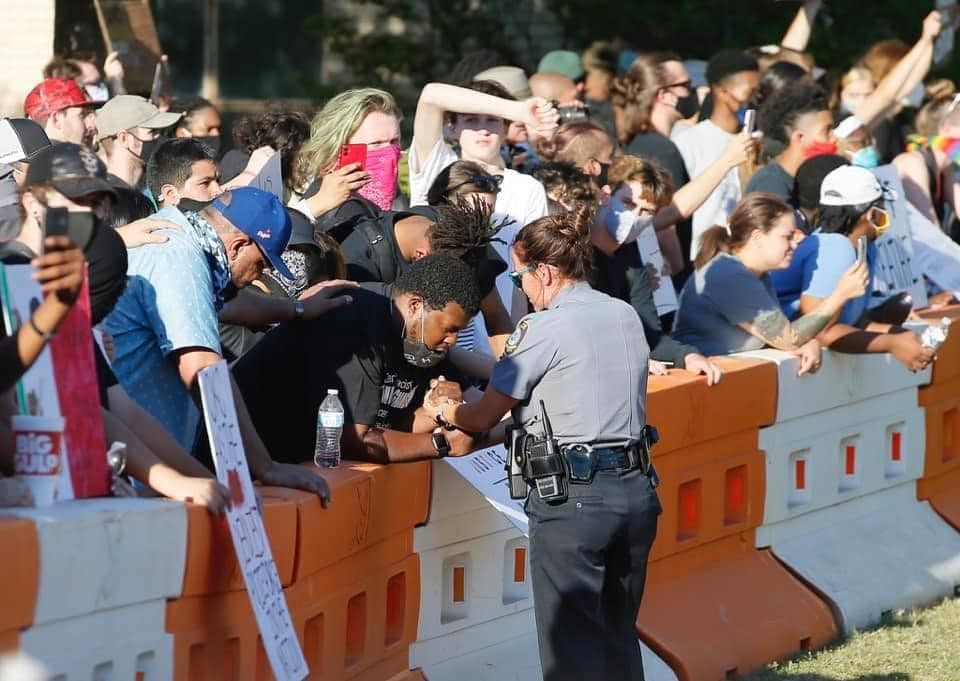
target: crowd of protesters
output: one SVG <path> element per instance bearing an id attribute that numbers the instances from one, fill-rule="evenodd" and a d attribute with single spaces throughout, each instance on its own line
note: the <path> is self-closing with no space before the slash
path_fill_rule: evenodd
<path id="1" fill-rule="evenodd" d="M 890 223 L 888 201 L 901 201 L 951 239 L 960 237 L 956 211 L 960 157 L 960 101 L 952 82 L 928 80 L 941 15 L 926 16 L 915 45 L 883 40 L 845 71 L 823 71 L 806 49 L 821 2 L 805 1 L 779 45 L 721 51 L 702 63 L 673 52 L 634 51 L 608 43 L 546 53 L 533 74 L 493 58 L 464 60 L 457 82 L 424 84 L 415 111 L 402 112 L 390 92 L 368 87 L 343 91 L 313 114 L 277 109 L 240 120 L 227 138 L 216 104 L 199 98 L 151 100 L 124 90 L 122 64 L 111 54 L 101 69 L 85 54 L 55 58 L 24 101 L 23 116 L 0 120 L 0 234 L 4 264 L 32 263 L 46 297 L 27 322 L 1 342 L 3 388 L 9 391 L 42 350 L 77 299 L 87 265 L 97 370 L 107 441 L 124 440 L 138 491 L 194 501 L 220 513 L 229 495 L 213 478 L 200 412 L 197 374 L 223 358 L 230 360 L 242 439 L 254 478 L 266 484 L 303 488 L 330 499 L 322 474 L 299 464 L 311 459 L 318 407 L 329 388 L 339 388 L 345 412 L 344 457 L 385 463 L 437 457 L 431 404 L 469 401 L 486 383 L 520 322 L 538 303 L 516 283 L 539 268 L 514 270 L 513 245 L 522 228 L 548 216 L 591 216 L 582 238 L 593 262 L 580 278 L 634 308 L 650 348 L 650 373 L 687 370 L 713 385 L 723 377 L 712 357 L 769 346 L 798 355 L 800 374 L 818 371 L 823 348 L 849 353 L 890 353 L 911 371 L 933 362 L 934 351 L 903 325 L 913 311 L 906 295 L 886 296 L 876 284 L 877 240 Z M 88 227 L 82 235 L 44 237 L 45 217 L 52 207 L 83 215 Z M 448 429 L 449 453 L 460 456 L 504 437 L 496 428 L 480 433 Z M 283 182 L 275 195 L 251 186 L 275 154 L 279 155 Z M 934 306 L 952 302 L 954 292 L 912 262 Z M 0 505 L 29 504 L 29 495 L 11 478 L 0 478 Z M 903 184 L 902 196 L 894 197 L 873 171 L 889 163 Z M 661 287 L 674 287 L 680 306 L 664 313 L 656 302 Z M 654 235 L 660 256 L 652 258 L 637 246 L 647 229 Z M 403 116 L 413 116 L 412 139 L 402 139 Z M 11 452 L 5 447 L 0 470 L 10 472 Z M 953 265 L 957 254 L 946 249 L 937 257 Z"/>

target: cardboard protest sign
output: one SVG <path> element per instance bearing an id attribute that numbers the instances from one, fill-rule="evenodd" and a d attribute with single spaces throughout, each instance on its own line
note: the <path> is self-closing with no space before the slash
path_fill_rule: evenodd
<path id="1" fill-rule="evenodd" d="M 124 68 L 126 90 L 131 93 L 149 93 L 152 88 L 156 67 L 160 60 L 162 51 L 148 0 L 93 0 L 107 52 L 117 51 Z"/>
<path id="2" fill-rule="evenodd" d="M 908 292 L 912 298 L 916 310 L 927 306 L 927 296 L 925 284 L 915 261 L 914 246 L 907 209 L 907 202 L 899 175 L 891 164 L 871 170 L 882 185 L 886 196 L 885 207 L 890 216 L 891 224 L 884 234 L 875 242 L 877 258 L 874 264 L 872 304 L 880 304 L 897 293 Z"/>
<path id="3" fill-rule="evenodd" d="M 18 383 L 16 391 L 20 414 L 65 419 L 62 451 L 63 467 L 70 474 L 61 476 L 56 499 L 85 498 L 108 495 L 110 491 L 110 475 L 105 456 L 106 448 L 94 355 L 88 287 L 86 279 L 78 299 L 62 323 L 52 341 Z M 0 284 L 5 330 L 8 335 L 15 334 L 22 324 L 26 323 L 43 299 L 39 284 L 32 279 L 33 267 L 29 265 L 2 266 Z"/>
<path id="4" fill-rule="evenodd" d="M 278 681 L 302 681 L 310 674 L 296 635 L 259 510 L 249 472 L 237 419 L 229 370 L 226 361 L 222 360 L 199 373 L 199 385 L 202 399 L 204 418 L 218 480 L 231 490 L 231 505 L 227 511 L 227 518 L 239 566 L 242 572 L 266 653 L 274 675 Z"/>
<path id="5" fill-rule="evenodd" d="M 284 202 L 283 191 L 283 184 L 281 166 L 281 157 L 280 153 L 274 153 L 260 172 L 249 185 L 273 194 L 283 203 Z"/>

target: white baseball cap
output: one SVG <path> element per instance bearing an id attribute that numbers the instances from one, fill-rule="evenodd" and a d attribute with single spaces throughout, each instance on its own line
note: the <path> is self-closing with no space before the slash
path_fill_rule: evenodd
<path id="1" fill-rule="evenodd" d="M 824 206 L 858 206 L 872 203 L 883 196 L 883 189 L 877 178 L 867 169 L 855 166 L 842 166 L 828 173 L 821 184 L 820 197 L 820 204 Z"/>

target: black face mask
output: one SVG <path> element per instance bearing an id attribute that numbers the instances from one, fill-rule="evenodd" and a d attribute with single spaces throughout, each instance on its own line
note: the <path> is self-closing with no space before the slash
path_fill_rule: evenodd
<path id="1" fill-rule="evenodd" d="M 90 236 L 83 249 L 88 265 L 89 290 L 91 306 L 91 320 L 93 325 L 100 323 L 112 310 L 125 288 L 127 281 L 127 252 L 123 241 L 116 231 L 99 219 L 94 219 L 92 213 L 78 213 L 70 215 L 86 215 L 90 217 Z"/>
<path id="2" fill-rule="evenodd" d="M 219 158 L 221 146 L 221 137 L 218 135 L 211 135 L 209 136 L 194 136 L 193 138 L 207 147 L 215 158 Z"/>
<path id="3" fill-rule="evenodd" d="M 676 105 L 676 109 L 681 116 L 685 119 L 692 117 L 699 112 L 700 106 L 699 100 L 696 92 L 691 86 L 687 96 L 678 99 Z"/>
<path id="4" fill-rule="evenodd" d="M 192 212 L 199 212 L 211 205 L 213 201 L 200 201 L 184 197 L 176 204 L 181 213 Z"/>
<path id="5" fill-rule="evenodd" d="M 403 355 L 405 360 L 412 365 L 418 368 L 430 368 L 435 366 L 441 362 L 446 356 L 446 352 L 441 352 L 431 349 L 423 342 L 424 334 L 424 313 L 421 309 L 421 341 L 416 341 L 407 337 L 404 330 L 403 345 Z"/>
<path id="6" fill-rule="evenodd" d="M 612 164 L 608 163 L 604 163 L 597 161 L 597 162 L 600 167 L 600 173 L 595 179 L 598 187 L 602 188 L 608 184 L 609 178 L 608 179 L 609 170 Z"/>
<path id="7" fill-rule="evenodd" d="M 162 143 L 166 141 L 163 137 L 153 140 L 143 141 L 141 151 L 139 155 L 140 160 L 146 165 L 156 150 Z"/>

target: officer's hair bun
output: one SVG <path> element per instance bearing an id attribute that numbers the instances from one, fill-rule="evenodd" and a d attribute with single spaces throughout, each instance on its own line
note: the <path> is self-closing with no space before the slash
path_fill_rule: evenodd
<path id="1" fill-rule="evenodd" d="M 594 220 L 594 211 L 589 207 L 584 206 L 562 214 L 541 218 L 529 224 L 518 233 L 515 242 L 515 248 L 522 261 L 529 263 L 535 262 L 555 266 L 567 277 L 573 280 L 585 280 L 592 269 L 593 246 L 591 240 L 591 231 Z"/>

